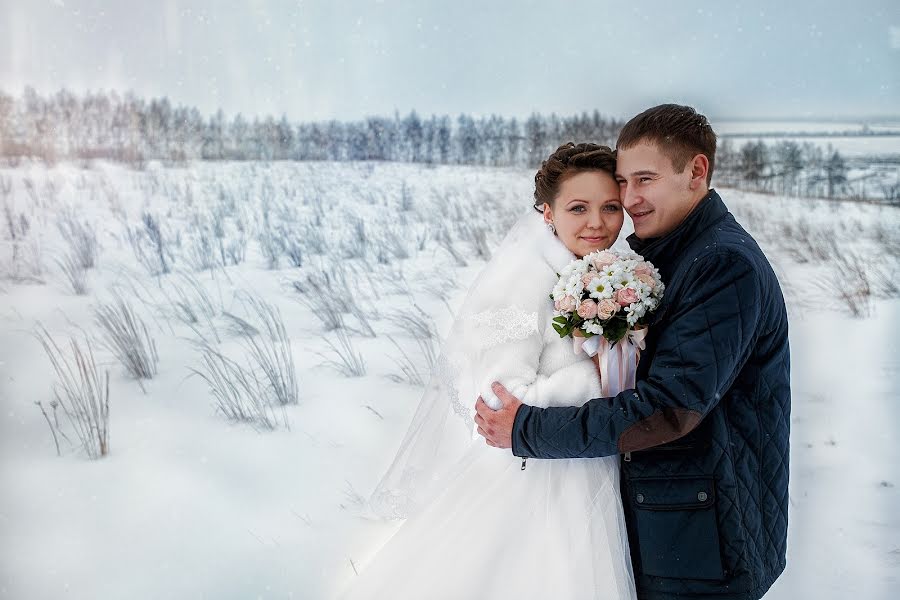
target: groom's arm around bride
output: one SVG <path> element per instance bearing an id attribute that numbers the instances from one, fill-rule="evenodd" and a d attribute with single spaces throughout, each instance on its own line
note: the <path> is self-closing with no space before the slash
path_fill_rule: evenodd
<path id="1" fill-rule="evenodd" d="M 542 459 L 585 458 L 624 454 L 622 490 L 639 598 L 652 599 L 697 597 L 759 599 L 785 568 L 790 394 L 787 316 L 779 284 L 762 250 L 735 220 L 715 190 L 708 189 L 715 158 L 715 136 L 706 119 L 688 107 L 665 104 L 638 115 L 624 127 L 618 141 L 618 174 L 623 204 L 635 223 L 635 235 L 628 240 L 633 249 L 660 269 L 667 291 L 650 327 L 635 386 L 611 398 L 595 398 L 582 406 L 538 408 L 522 404 L 501 390 L 505 408 L 493 413 L 479 402 L 477 423 L 490 446 L 511 447 L 514 455 Z"/>

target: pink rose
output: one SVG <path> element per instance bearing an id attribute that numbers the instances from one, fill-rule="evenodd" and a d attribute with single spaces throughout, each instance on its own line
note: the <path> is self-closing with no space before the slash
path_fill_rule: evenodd
<path id="1" fill-rule="evenodd" d="M 597 311 L 598 307 L 596 301 L 587 298 L 586 300 L 582 301 L 577 310 L 578 315 L 585 320 L 592 319 L 597 316 Z"/>
<path id="2" fill-rule="evenodd" d="M 652 275 L 642 273 L 637 274 L 636 278 L 643 283 L 649 286 L 652 291 L 656 286 L 656 282 Z"/>
<path id="3" fill-rule="evenodd" d="M 617 256 L 614 253 L 604 250 L 593 256 L 591 261 L 594 267 L 599 270 L 602 270 L 606 267 L 612 264 L 618 260 Z"/>
<path id="4" fill-rule="evenodd" d="M 599 303 L 597 316 L 602 320 L 606 320 L 613 316 L 617 312 L 619 311 L 619 307 L 618 303 L 610 299 L 604 299 Z"/>
<path id="5" fill-rule="evenodd" d="M 584 274 L 581 279 L 582 284 L 586 286 L 587 285 L 589 284 L 592 279 L 596 276 L 594 272 L 591 272 Z"/>
<path id="6" fill-rule="evenodd" d="M 577 303 L 575 298 L 570 295 L 566 295 L 560 300 L 558 302 L 557 310 L 564 312 L 572 312 L 576 309 Z"/>
<path id="7" fill-rule="evenodd" d="M 622 306 L 627 306 L 638 301 L 639 298 L 637 293 L 634 289 L 626 287 L 619 290 L 615 293 L 615 300 Z"/>
<path id="8" fill-rule="evenodd" d="M 653 271 L 648 263 L 644 262 L 640 262 L 635 266 L 634 271 L 635 275 L 639 276 L 640 275 L 647 275 L 652 277 Z"/>

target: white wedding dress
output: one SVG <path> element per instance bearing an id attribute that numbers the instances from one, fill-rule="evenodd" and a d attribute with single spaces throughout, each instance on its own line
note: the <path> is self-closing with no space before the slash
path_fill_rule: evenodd
<path id="1" fill-rule="evenodd" d="M 527 459 L 526 468 L 510 451 L 490 447 L 474 432 L 474 403 L 479 394 L 495 408 L 499 403 L 490 390 L 491 381 L 499 381 L 526 404 L 541 406 L 580 404 L 601 394 L 597 370 L 585 354 L 575 354 L 571 338 L 561 339 L 552 328 L 553 308 L 549 295 L 563 266 L 575 258 L 544 225 L 541 215 L 533 211 L 520 219 L 474 284 L 444 345 L 441 359 L 392 466 L 372 495 L 371 508 L 382 515 L 406 521 L 347 585 L 342 600 L 548 600 L 615 600 L 636 598 L 619 488 L 619 457 L 558 460 Z"/>

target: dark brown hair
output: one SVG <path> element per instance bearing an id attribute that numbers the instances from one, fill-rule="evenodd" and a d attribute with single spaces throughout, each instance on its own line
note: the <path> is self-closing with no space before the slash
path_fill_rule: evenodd
<path id="1" fill-rule="evenodd" d="M 535 175 L 534 208 L 541 212 L 544 203 L 552 206 L 561 185 L 566 179 L 578 173 L 588 171 L 603 171 L 608 173 L 615 179 L 615 154 L 611 148 L 591 143 L 578 143 L 569 142 L 562 145 L 542 163 L 541 167 Z"/>
<path id="2" fill-rule="evenodd" d="M 699 153 L 708 157 L 709 165 L 706 185 L 710 184 L 714 166 L 716 143 L 716 136 L 706 117 L 696 112 L 692 107 L 673 104 L 664 104 L 649 109 L 632 118 L 622 129 L 617 140 L 617 150 L 630 148 L 641 142 L 650 142 L 658 146 L 659 150 L 669 158 L 676 172 L 682 172 L 690 160 Z"/>

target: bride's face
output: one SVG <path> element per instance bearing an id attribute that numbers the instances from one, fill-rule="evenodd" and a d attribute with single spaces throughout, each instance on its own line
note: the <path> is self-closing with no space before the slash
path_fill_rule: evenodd
<path id="1" fill-rule="evenodd" d="M 563 181 L 552 208 L 548 204 L 544 205 L 544 220 L 553 223 L 559 238 L 571 252 L 580 257 L 595 251 L 609 248 L 616 240 L 623 224 L 624 214 L 619 195 L 619 187 L 612 175 L 604 171 L 588 171 L 578 173 Z"/>

